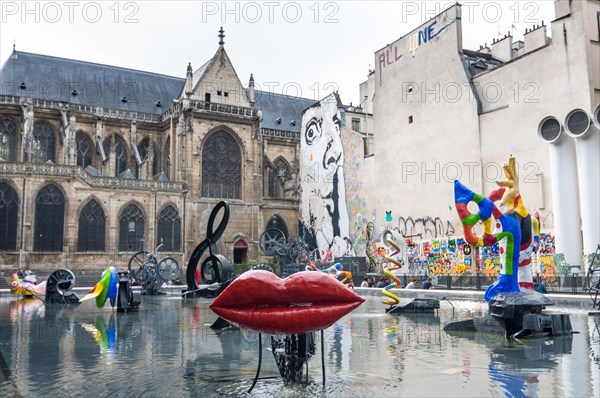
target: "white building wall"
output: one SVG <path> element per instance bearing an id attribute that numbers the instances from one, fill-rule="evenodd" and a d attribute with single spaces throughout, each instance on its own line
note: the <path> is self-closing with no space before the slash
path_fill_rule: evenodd
<path id="1" fill-rule="evenodd" d="M 538 138 L 537 131 L 540 121 L 547 116 L 554 116 L 562 122 L 569 111 L 578 108 L 594 111 L 590 96 L 593 91 L 590 65 L 587 61 L 590 47 L 589 40 L 581 40 L 587 36 L 585 21 L 587 17 L 582 6 L 586 2 L 576 2 L 570 10 L 571 15 L 551 23 L 552 39 L 550 44 L 476 77 L 474 81 L 478 95 L 482 102 L 482 114 L 480 118 L 482 158 L 484 165 L 484 193 L 495 187 L 495 180 L 500 178 L 501 165 L 511 154 L 517 157 L 521 179 L 520 187 L 526 208 L 539 210 L 543 229 L 552 229 L 554 225 L 551 191 L 549 147 Z M 570 136 L 561 139 L 573 140 Z"/>
<path id="2" fill-rule="evenodd" d="M 373 103 L 375 143 L 373 169 L 373 200 L 369 201 L 378 215 L 385 216 L 390 210 L 393 216 L 392 228 L 400 217 L 440 217 L 444 223 L 448 219 L 460 235 L 461 228 L 454 210 L 452 180 L 456 177 L 475 191 L 486 194 L 496 187 L 496 181 L 505 179 L 502 166 L 511 155 L 515 156 L 519 167 L 521 192 L 527 209 L 539 209 L 543 230 L 552 230 L 554 226 L 553 192 L 551 174 L 551 164 L 548 144 L 541 141 L 537 133 L 539 123 L 547 116 L 553 116 L 562 123 L 570 111 L 579 107 L 591 115 L 600 102 L 600 3 L 592 0 L 572 2 L 567 0 L 555 2 L 556 18 L 549 26 L 535 26 L 536 48 L 524 49 L 521 56 L 507 61 L 501 66 L 479 75 L 470 81 L 462 62 L 461 23 L 454 20 L 460 13 L 460 5 L 454 6 L 393 43 L 375 52 L 374 94 Z M 547 29 L 551 29 L 551 39 L 540 36 Z M 453 21 L 443 32 L 439 33 L 440 27 Z M 563 140 L 575 140 L 563 133 Z M 366 81 L 362 86 L 363 90 L 369 86 Z"/>
<path id="3" fill-rule="evenodd" d="M 374 110 L 375 153 L 376 161 L 374 167 L 375 178 L 380 182 L 375 188 L 377 201 L 376 208 L 377 214 L 385 215 L 390 210 L 396 223 L 399 217 L 440 217 L 444 223 L 448 220 L 458 227 L 459 221 L 454 209 L 453 179 L 457 177 L 477 191 L 481 190 L 480 154 L 478 130 L 477 104 L 472 94 L 459 54 L 462 50 L 461 22 L 455 18 L 460 16 L 460 6 L 455 5 L 438 16 L 395 42 L 375 53 L 376 72 L 374 76 L 375 83 Z M 417 34 L 431 28 L 435 37 L 419 44 Z M 440 28 L 450 23 L 441 33 Z"/>

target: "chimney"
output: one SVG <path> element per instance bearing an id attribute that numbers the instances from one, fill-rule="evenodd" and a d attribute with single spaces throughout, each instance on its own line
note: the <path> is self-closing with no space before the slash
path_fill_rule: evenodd
<path id="1" fill-rule="evenodd" d="M 251 72 L 251 75 L 249 81 L 249 86 L 248 97 L 251 104 L 254 105 L 255 101 L 255 90 L 253 74 Z"/>
<path id="2" fill-rule="evenodd" d="M 543 20 L 541 25 L 536 25 L 531 29 L 526 29 L 526 32 L 524 36 L 524 42 L 525 44 L 524 49 L 524 53 L 528 53 L 540 48 L 546 45 L 548 41 L 546 34 L 546 27 Z"/>
<path id="3" fill-rule="evenodd" d="M 498 40 L 494 39 L 491 50 L 492 57 L 498 60 L 504 62 L 509 62 L 512 58 L 512 49 L 513 39 L 510 32 L 502 38 Z"/>
<path id="4" fill-rule="evenodd" d="M 188 97 L 192 94 L 193 90 L 193 72 L 192 68 L 191 63 L 189 63 L 187 68 L 186 79 L 186 84 L 185 93 Z"/>

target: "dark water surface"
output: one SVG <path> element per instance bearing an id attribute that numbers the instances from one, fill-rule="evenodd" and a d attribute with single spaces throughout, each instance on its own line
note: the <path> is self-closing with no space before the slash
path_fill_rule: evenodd
<path id="1" fill-rule="evenodd" d="M 46 397 L 201 397 L 224 396 L 291 397 L 411 397 L 423 396 L 448 397 L 598 397 L 600 393 L 600 319 L 577 309 L 553 309 L 553 312 L 570 312 L 574 331 L 581 332 L 570 337 L 505 342 L 503 336 L 482 334 L 450 335 L 443 331 L 443 326 L 455 320 L 484 315 L 486 306 L 481 303 L 454 301 L 455 310 L 445 301 L 437 315 L 387 316 L 380 299 L 371 297 L 359 308 L 324 332 L 326 387 L 322 385 L 320 334 L 317 339 L 317 351 L 309 363 L 308 384 L 289 387 L 283 386 L 270 350 L 270 339 L 263 335 L 263 354 L 261 378 L 250 395 L 246 393 L 254 378 L 258 361 L 258 335 L 252 332 L 232 331 L 217 334 L 208 327 L 217 317 L 208 307 L 210 300 L 198 299 L 183 301 L 178 296 L 144 297 L 139 312 L 124 314 L 113 312 L 110 308 L 98 309 L 90 302 L 75 306 L 45 305 L 36 300 L 18 301 L 10 297 L 0 297 L 0 396 Z"/>

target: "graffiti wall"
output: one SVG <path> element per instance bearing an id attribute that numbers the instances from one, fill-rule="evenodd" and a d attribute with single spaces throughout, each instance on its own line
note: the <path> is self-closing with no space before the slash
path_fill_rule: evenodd
<path id="1" fill-rule="evenodd" d="M 306 242 L 318 248 L 321 253 L 321 258 L 333 258 L 353 254 L 352 246 L 349 236 L 349 215 L 346 202 L 346 182 L 344 174 L 344 165 L 345 161 L 344 150 L 341 139 L 341 118 L 336 97 L 332 94 L 303 112 L 302 121 L 300 155 L 300 172 L 301 186 L 300 211 L 300 233 Z"/>
<path id="2" fill-rule="evenodd" d="M 556 281 L 557 273 L 557 265 L 554 256 L 556 253 L 554 241 L 554 235 L 550 233 L 540 233 L 540 242 L 539 247 L 535 256 L 533 256 L 533 270 L 534 274 L 539 274 L 541 278 L 551 283 Z"/>
<path id="3" fill-rule="evenodd" d="M 411 239 L 405 239 L 402 243 L 404 267 L 398 272 L 399 274 L 422 275 L 428 274 L 432 276 L 457 275 L 467 274 L 473 271 L 472 254 L 472 247 L 460 237 L 452 237 L 428 241 L 428 240 L 417 242 Z M 376 242 L 378 248 L 377 252 L 380 259 L 392 255 L 393 248 L 388 247 L 380 242 Z"/>
<path id="4" fill-rule="evenodd" d="M 347 207 L 350 221 L 349 232 L 349 236 L 355 255 L 360 256 L 365 255 L 365 249 L 367 246 L 367 224 L 371 222 L 375 223 L 375 216 L 373 213 L 369 214 L 367 203 L 365 199 L 364 183 L 366 178 L 363 171 L 364 153 L 364 141 L 362 136 L 358 133 L 343 126 L 341 132 L 341 139 L 344 152 L 344 170 Z"/>
<path id="5" fill-rule="evenodd" d="M 501 265 L 500 248 L 498 243 L 485 247 L 476 247 L 475 252 L 476 272 L 486 276 L 494 277 L 498 276 L 501 270 Z"/>

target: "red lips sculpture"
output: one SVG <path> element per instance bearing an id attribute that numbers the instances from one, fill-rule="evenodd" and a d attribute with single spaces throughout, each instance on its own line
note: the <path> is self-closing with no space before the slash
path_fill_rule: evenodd
<path id="1" fill-rule="evenodd" d="M 336 321 L 362 304 L 365 300 L 338 281 L 325 273 L 305 271 L 294 274 L 285 279 L 281 279 L 271 272 L 260 270 L 253 270 L 244 273 L 230 284 L 214 301 L 210 306 L 215 313 L 237 326 L 271 334 L 300 334 L 323 329 L 330 326 Z"/>

